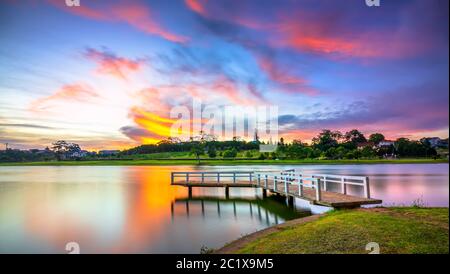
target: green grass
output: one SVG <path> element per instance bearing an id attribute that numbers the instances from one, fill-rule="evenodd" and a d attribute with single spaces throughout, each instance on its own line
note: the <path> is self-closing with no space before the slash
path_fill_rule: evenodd
<path id="1" fill-rule="evenodd" d="M 267 254 L 278 253 L 293 253 L 297 254 L 312 253 L 369 253 L 365 249 L 366 243 L 375 242 L 379 244 L 381 253 L 413 254 L 418 253 L 449 253 L 449 208 L 421 208 L 409 207 L 407 208 L 378 208 L 367 210 L 343 210 L 333 211 L 314 221 L 285 228 L 246 244 L 237 253 Z"/>
<path id="2" fill-rule="evenodd" d="M 293 160 L 274 160 L 240 159 L 201 159 L 200 165 L 209 165 L 213 166 L 218 165 L 278 165 L 301 164 L 385 164 L 400 164 L 423 163 L 448 163 L 448 160 L 444 159 L 432 160 L 434 159 L 408 159 L 386 160 L 382 159 L 360 160 L 317 160 L 313 159 Z M 147 158 L 139 159 L 141 158 L 121 160 L 100 160 L 78 161 L 62 161 L 30 162 L 0 163 L 0 166 L 60 166 L 83 165 L 92 166 L 135 165 L 199 165 L 198 161 L 185 154 L 184 153 L 183 158 L 163 159 L 155 155 L 151 156 L 146 156 Z"/>

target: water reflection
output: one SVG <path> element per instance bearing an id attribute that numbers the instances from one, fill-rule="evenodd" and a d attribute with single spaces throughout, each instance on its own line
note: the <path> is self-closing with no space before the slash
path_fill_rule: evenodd
<path id="1" fill-rule="evenodd" d="M 186 167 L 3 167 L 0 170 L 0 252 L 37 253 L 63 253 L 67 242 L 74 241 L 80 243 L 81 253 L 198 253 L 203 245 L 212 248 L 217 248 L 240 236 L 292 218 L 299 217 L 298 213 L 273 198 L 262 200 L 256 189 L 241 189 L 229 192 L 231 196 L 240 198 L 225 200 L 222 189 L 194 189 L 192 199 L 188 198 L 187 188 L 170 186 L 170 172 L 176 169 L 186 170 Z"/>
<path id="2" fill-rule="evenodd" d="M 203 245 L 213 249 L 241 236 L 296 217 L 309 214 L 308 210 L 319 213 L 325 208 L 308 208 L 310 204 L 296 199 L 296 210 L 288 209 L 284 199 L 277 197 L 262 199 L 261 190 L 241 188 L 231 189 L 229 199 L 225 198 L 224 189 L 208 188 L 194 188 L 190 199 L 186 188 L 170 186 L 170 171 L 205 170 L 249 170 L 249 167 L 118 167 L 75 167 L 0 167 L 0 253 L 45 253 L 49 252 L 64 253 L 66 242 L 75 241 L 80 244 L 82 253 L 198 253 Z M 252 166 L 251 170 L 270 170 L 295 168 L 310 172 L 369 176 L 373 197 L 383 199 L 385 204 L 408 204 L 420 197 L 430 206 L 448 206 L 448 164 L 436 165 L 371 165 L 349 166 Z"/>

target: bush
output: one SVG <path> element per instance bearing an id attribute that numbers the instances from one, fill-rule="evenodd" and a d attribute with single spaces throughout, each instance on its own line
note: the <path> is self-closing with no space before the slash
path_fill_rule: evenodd
<path id="1" fill-rule="evenodd" d="M 258 158 L 259 160 L 263 160 L 267 159 L 267 155 L 264 153 L 260 153 L 259 157 Z"/>
<path id="2" fill-rule="evenodd" d="M 216 148 L 212 147 L 208 149 L 208 154 L 209 158 L 216 158 L 217 154 L 215 149 Z"/>
<path id="3" fill-rule="evenodd" d="M 237 155 L 237 151 L 234 149 L 230 149 L 232 150 L 228 150 L 224 151 L 223 156 L 223 158 L 235 158 Z"/>

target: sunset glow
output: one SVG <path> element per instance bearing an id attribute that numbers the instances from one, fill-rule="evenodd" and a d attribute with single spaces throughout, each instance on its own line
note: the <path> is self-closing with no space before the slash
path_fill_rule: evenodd
<path id="1" fill-rule="evenodd" d="M 124 149 L 144 143 L 155 143 L 170 136 L 170 128 L 175 121 L 170 115 L 171 108 L 181 105 L 191 106 L 193 100 L 201 100 L 203 104 L 243 106 L 275 105 L 279 107 L 280 136 L 287 140 L 300 139 L 308 142 L 323 128 L 344 131 L 357 128 L 365 133 L 382 132 L 389 138 L 448 137 L 449 123 L 448 1 L 407 0 L 385 1 L 380 8 L 368 8 L 362 0 L 336 1 L 205 1 L 197 0 L 175 1 L 115 0 L 81 1 L 81 7 L 67 7 L 63 0 L 31 1 L 0 1 L 0 143 L 9 143 L 12 148 L 43 148 L 60 139 L 76 142 L 86 149 Z"/>

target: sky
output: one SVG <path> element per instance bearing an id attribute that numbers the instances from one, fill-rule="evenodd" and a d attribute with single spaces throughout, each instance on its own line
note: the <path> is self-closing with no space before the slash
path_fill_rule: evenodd
<path id="1" fill-rule="evenodd" d="M 277 105 L 279 110 L 279 135 L 288 140 L 299 139 L 308 142 L 323 129 L 346 131 L 356 128 L 368 135 L 379 131 L 389 139 L 404 137 L 413 139 L 436 136 L 447 139 L 449 133 L 449 4 L 447 0 L 411 0 L 381 1 L 380 7 L 368 7 L 364 0 L 253 0 L 172 0 L 166 1 L 80 0 L 80 7 L 68 7 L 63 0 L 0 0 L 0 142 L 15 148 L 43 148 L 58 140 L 76 142 L 87 150 L 122 149 L 154 142 L 167 138 L 174 119 L 170 117 L 170 110 L 175 106 L 188 105 L 195 99 L 206 105 L 260 106 Z"/>

